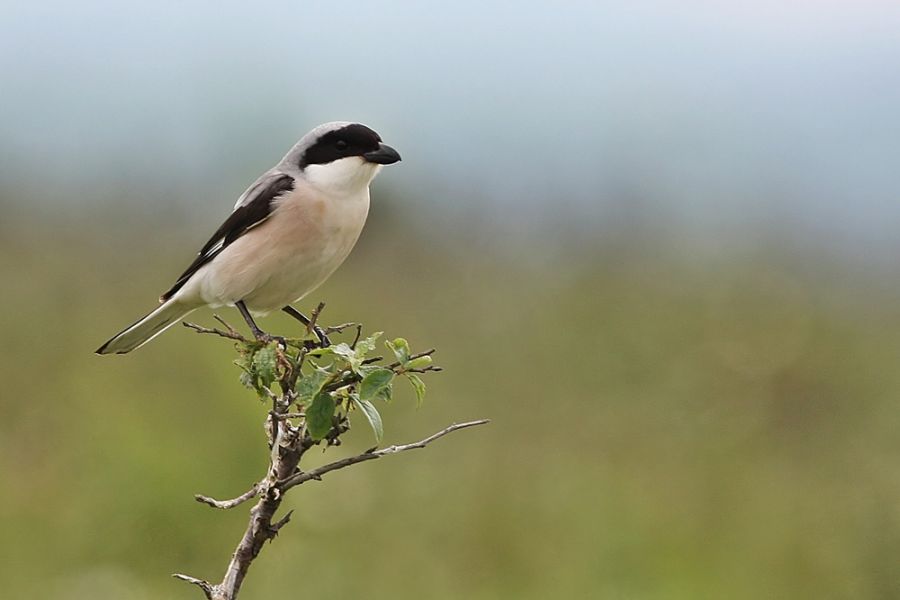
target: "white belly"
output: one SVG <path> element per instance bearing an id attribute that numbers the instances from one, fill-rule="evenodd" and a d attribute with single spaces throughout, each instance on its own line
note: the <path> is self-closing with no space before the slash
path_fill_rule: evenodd
<path id="1" fill-rule="evenodd" d="M 227 247 L 207 265 L 197 272 L 183 289 L 185 298 L 193 297 L 211 306 L 230 305 L 242 300 L 254 314 L 262 314 L 279 309 L 302 298 L 323 283 L 343 262 L 357 241 L 365 222 L 369 206 L 368 188 L 353 196 L 329 197 L 310 193 L 308 187 L 293 191 L 283 198 L 267 221 L 249 231 Z"/>

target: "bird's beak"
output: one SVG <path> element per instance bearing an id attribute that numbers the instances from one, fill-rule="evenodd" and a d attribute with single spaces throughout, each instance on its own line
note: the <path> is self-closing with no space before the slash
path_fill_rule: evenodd
<path id="1" fill-rule="evenodd" d="M 401 160 L 399 153 L 391 147 L 383 143 L 379 143 L 379 149 L 363 154 L 363 157 L 366 161 L 383 165 L 387 165 L 395 163 Z"/>

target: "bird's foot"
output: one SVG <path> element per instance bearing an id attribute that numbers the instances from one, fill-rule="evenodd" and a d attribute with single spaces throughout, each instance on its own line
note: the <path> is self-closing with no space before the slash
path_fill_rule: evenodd
<path id="1" fill-rule="evenodd" d="M 287 349 L 287 340 L 282 336 L 278 336 L 269 334 L 261 330 L 255 330 L 253 333 L 256 340 L 260 343 L 267 345 L 275 342 L 283 348 Z"/>
<path id="2" fill-rule="evenodd" d="M 317 325 L 314 327 L 314 331 L 319 340 L 320 344 L 322 348 L 326 348 L 332 345 L 330 339 L 322 328 Z"/>
<path id="3" fill-rule="evenodd" d="M 300 322 L 307 327 L 308 332 L 311 326 L 319 341 L 319 344 L 315 344 L 311 341 L 306 343 L 307 347 L 311 349 L 318 347 L 325 348 L 331 346 L 331 342 L 324 329 L 315 324 L 312 320 L 290 305 L 286 305 L 282 310 Z M 314 314 L 314 319 L 316 319 L 324 307 L 324 303 L 320 303 Z"/>

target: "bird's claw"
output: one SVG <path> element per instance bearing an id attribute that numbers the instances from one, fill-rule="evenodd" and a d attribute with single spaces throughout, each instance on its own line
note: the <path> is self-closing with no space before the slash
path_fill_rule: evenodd
<path id="1" fill-rule="evenodd" d="M 272 335 L 261 331 L 257 331 L 259 332 L 254 332 L 255 337 L 258 342 L 265 345 L 275 342 L 284 349 L 287 349 L 287 342 L 285 338 L 281 336 Z"/>
<path id="2" fill-rule="evenodd" d="M 324 330 L 320 326 L 315 326 L 314 331 L 320 342 L 322 348 L 328 347 L 332 345 L 330 340 Z"/>

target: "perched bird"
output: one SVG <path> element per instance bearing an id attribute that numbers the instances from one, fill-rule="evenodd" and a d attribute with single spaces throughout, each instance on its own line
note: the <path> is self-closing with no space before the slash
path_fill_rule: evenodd
<path id="1" fill-rule="evenodd" d="M 359 123 L 333 122 L 318 126 L 303 137 L 277 165 L 262 175 L 238 199 L 231 214 L 201 249 L 196 258 L 160 298 L 161 305 L 102 345 L 96 352 L 100 354 L 126 353 L 143 345 L 199 307 L 236 306 L 258 339 L 266 341 L 272 339 L 256 325 L 253 318 L 279 309 L 308 324 L 308 319 L 291 306 L 323 283 L 343 262 L 357 241 L 366 219 L 369 207 L 369 185 L 382 167 L 402 160 L 397 151 L 383 143 L 375 131 Z"/>

